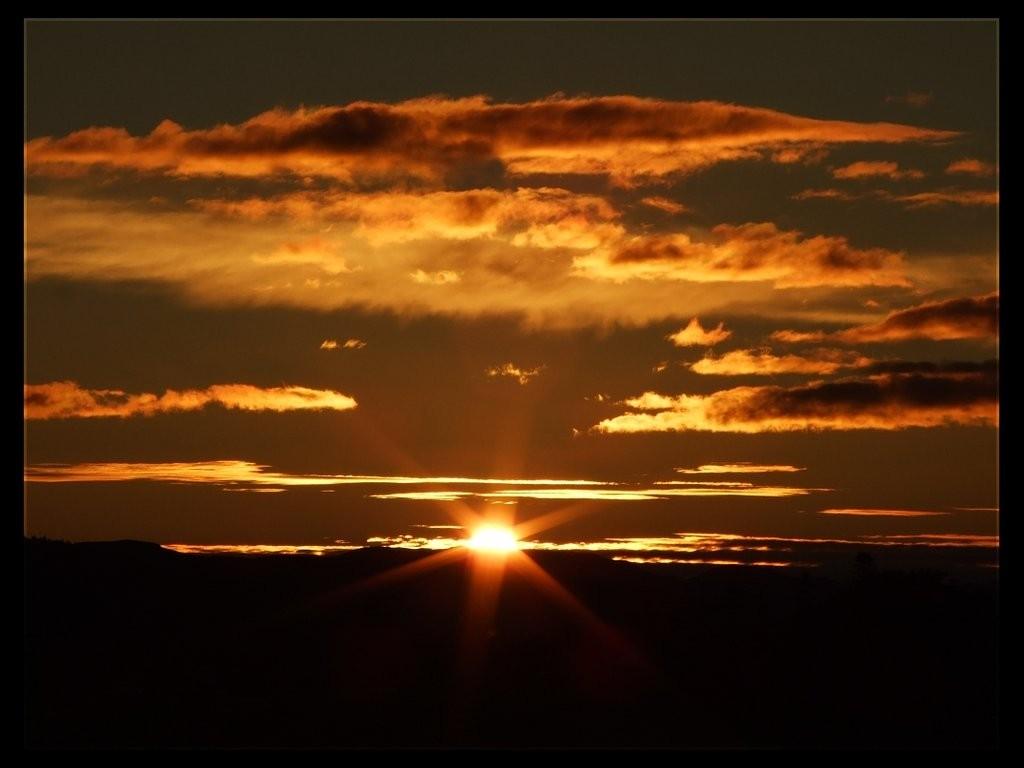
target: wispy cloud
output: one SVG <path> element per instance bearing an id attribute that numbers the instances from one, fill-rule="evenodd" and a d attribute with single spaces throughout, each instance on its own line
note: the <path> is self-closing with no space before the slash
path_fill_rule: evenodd
<path id="1" fill-rule="evenodd" d="M 806 189 L 791 196 L 795 200 L 809 200 L 816 199 L 851 202 L 849 201 L 870 200 L 902 204 L 907 209 L 926 209 L 950 205 L 972 207 L 982 207 L 999 206 L 999 190 L 962 189 L 946 187 L 941 189 L 905 194 L 895 194 L 887 190 L 875 189 L 857 192 L 832 188 Z"/>
<path id="2" fill-rule="evenodd" d="M 553 501 L 613 501 L 617 502 L 646 501 L 679 497 L 746 497 L 783 498 L 807 495 L 818 492 L 827 492 L 832 489 L 759 485 L 741 482 L 732 483 L 663 481 L 655 483 L 656 488 L 618 484 L 613 488 L 546 488 L 512 489 L 488 492 L 433 491 L 372 494 L 369 498 L 435 501 L 454 501 L 471 496 L 487 499 L 525 499 Z"/>
<path id="3" fill-rule="evenodd" d="M 795 373 L 793 374 L 830 374 L 844 368 L 860 368 L 868 365 L 873 361 L 854 352 L 840 350 L 820 349 L 805 355 L 777 355 L 765 350 L 733 350 L 719 357 L 706 357 L 690 365 L 690 369 L 695 373 L 706 375 L 769 375 Z"/>
<path id="4" fill-rule="evenodd" d="M 486 369 L 485 374 L 490 378 L 502 377 L 515 379 L 520 385 L 525 385 L 542 372 L 544 366 L 539 366 L 531 368 L 524 368 L 510 362 Z"/>
<path id="5" fill-rule="evenodd" d="M 320 545 L 279 545 L 257 544 L 227 544 L 215 545 L 171 543 L 162 545 L 163 548 L 183 554 L 237 554 L 260 555 L 268 554 L 279 555 L 309 555 L 320 556 L 336 552 L 347 551 L 362 549 L 362 545 L 346 544 Z"/>
<path id="6" fill-rule="evenodd" d="M 338 349 L 355 350 L 361 349 L 366 346 L 366 342 L 356 338 L 351 338 L 341 343 L 334 339 L 328 339 L 323 341 L 319 348 L 323 350 L 334 350 Z"/>
<path id="7" fill-rule="evenodd" d="M 71 380 L 24 386 L 25 419 L 51 419 L 148 416 L 160 413 L 200 410 L 212 404 L 231 409 L 251 411 L 348 410 L 357 407 L 353 398 L 335 391 L 293 386 L 263 388 L 244 384 L 228 384 L 214 385 L 203 389 L 167 390 L 161 395 L 150 393 L 131 394 L 115 389 L 86 389 Z"/>
<path id="8" fill-rule="evenodd" d="M 680 280 L 703 283 L 718 282 L 771 282 L 776 288 L 824 286 L 909 286 L 902 253 L 881 248 L 858 249 L 842 236 L 805 236 L 799 231 L 780 229 L 774 222 L 744 224 L 737 226 L 724 224 L 714 227 L 706 239 L 695 239 L 688 234 L 640 235 L 626 239 L 611 248 L 574 258 L 577 273 L 596 279 L 618 281 L 633 279 L 646 280 Z"/>
<path id="9" fill-rule="evenodd" d="M 975 206 L 997 206 L 999 202 L 999 190 L 978 190 L 944 189 L 906 195 L 896 196 L 893 199 L 903 203 L 912 208 L 926 208 L 946 205 Z"/>
<path id="10" fill-rule="evenodd" d="M 242 199 L 196 198 L 189 201 L 191 208 L 222 217 L 239 218 L 253 222 L 266 222 L 281 219 L 294 222 L 349 222 L 356 225 L 353 234 L 376 246 L 430 239 L 461 241 L 483 238 L 503 238 L 515 245 L 527 245 L 543 248 L 589 248 L 621 235 L 622 227 L 615 222 L 621 214 L 605 198 L 552 187 L 520 188 L 508 190 L 490 189 L 356 192 L 343 190 L 295 191 L 272 197 L 254 197 Z"/>
<path id="11" fill-rule="evenodd" d="M 833 169 L 832 174 L 835 179 L 854 179 L 878 177 L 883 177 L 895 180 L 920 179 L 924 177 L 924 173 L 915 169 L 901 169 L 897 162 L 885 161 L 859 161 L 846 166 Z"/>
<path id="12" fill-rule="evenodd" d="M 609 483 L 585 479 L 485 478 L 442 476 L 363 475 L 349 474 L 292 474 L 273 471 L 268 466 L 239 460 L 197 462 L 147 463 L 123 462 L 85 463 L 64 465 L 52 464 L 36 464 L 25 467 L 26 482 L 121 482 L 139 480 L 227 485 L 322 486 L 359 484 L 372 485 L 438 485 L 601 486 Z"/>
<path id="13" fill-rule="evenodd" d="M 819 510 L 818 514 L 840 516 L 887 517 L 922 517 L 945 516 L 951 513 L 938 511 L 869 508 L 843 508 L 833 509 Z"/>
<path id="14" fill-rule="evenodd" d="M 648 196 L 641 199 L 642 204 L 662 211 L 671 214 L 678 214 L 689 211 L 688 207 L 678 202 L 662 196 Z"/>
<path id="15" fill-rule="evenodd" d="M 703 464 L 695 468 L 676 468 L 676 472 L 684 474 L 739 474 L 750 473 L 755 474 L 779 472 L 788 473 L 792 472 L 805 471 L 805 468 L 788 465 L 777 465 L 757 464 L 749 462 L 735 462 L 719 464 Z"/>

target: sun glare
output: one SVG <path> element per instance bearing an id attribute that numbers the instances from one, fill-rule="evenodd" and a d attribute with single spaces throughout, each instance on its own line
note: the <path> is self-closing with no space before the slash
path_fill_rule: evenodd
<path id="1" fill-rule="evenodd" d="M 506 527 L 491 525 L 487 525 L 476 529 L 466 543 L 467 547 L 476 551 L 492 553 L 507 553 L 518 549 L 518 541 L 512 530 Z"/>

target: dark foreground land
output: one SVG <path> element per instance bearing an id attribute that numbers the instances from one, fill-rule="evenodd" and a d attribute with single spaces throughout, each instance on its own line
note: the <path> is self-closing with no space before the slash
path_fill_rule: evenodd
<path id="1" fill-rule="evenodd" d="M 467 559 L 405 579 L 352 590 L 350 586 L 426 554 L 373 548 L 326 557 L 182 555 L 143 543 L 71 544 L 26 540 L 26 743 L 32 747 L 683 747 L 995 747 L 997 739 L 997 601 L 995 573 L 969 581 L 936 573 L 851 568 L 844 577 L 788 568 L 635 565 L 582 553 L 531 553 L 534 558 L 602 621 L 591 621 L 517 571 L 506 572 L 492 623 L 481 608 L 467 609 L 471 568 Z"/>

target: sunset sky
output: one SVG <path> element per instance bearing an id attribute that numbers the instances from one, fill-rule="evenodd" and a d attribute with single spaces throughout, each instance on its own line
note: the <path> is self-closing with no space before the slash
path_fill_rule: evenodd
<path id="1" fill-rule="evenodd" d="M 528 536 L 539 547 L 573 544 L 626 557 L 701 557 L 782 562 L 812 541 L 991 547 L 997 542 L 998 163 L 996 22 L 35 22 L 26 24 L 26 534 L 73 540 L 137 539 L 186 545 L 357 546 L 368 542 L 442 547 L 462 538 L 463 513 L 519 521 L 545 514 L 551 525 Z"/>

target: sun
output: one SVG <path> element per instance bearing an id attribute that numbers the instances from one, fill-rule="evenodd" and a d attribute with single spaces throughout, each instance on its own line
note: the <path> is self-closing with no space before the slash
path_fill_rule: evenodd
<path id="1" fill-rule="evenodd" d="M 492 553 L 507 553 L 517 550 L 519 546 L 517 538 L 512 529 L 507 527 L 495 525 L 485 525 L 476 529 L 466 542 L 466 546 L 474 551 Z"/>

